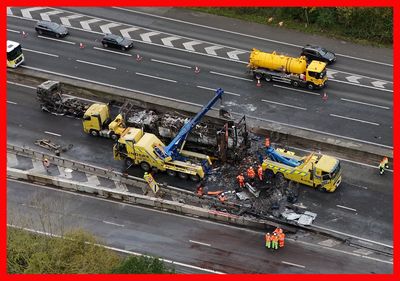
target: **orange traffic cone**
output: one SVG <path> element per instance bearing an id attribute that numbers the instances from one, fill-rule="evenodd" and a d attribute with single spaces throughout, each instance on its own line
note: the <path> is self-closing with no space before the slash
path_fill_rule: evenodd
<path id="1" fill-rule="evenodd" d="M 81 49 L 85 48 L 84 44 L 81 42 L 79 44 L 79 48 Z"/>
<path id="2" fill-rule="evenodd" d="M 257 83 L 256 86 L 258 87 L 262 86 L 261 85 L 260 79 L 257 79 Z"/>
<path id="3" fill-rule="evenodd" d="M 26 38 L 28 35 L 25 31 L 22 31 L 21 33 L 22 37 Z"/>
<path id="4" fill-rule="evenodd" d="M 139 54 L 136 54 L 136 61 L 139 62 L 143 59 L 142 58 Z"/>
<path id="5" fill-rule="evenodd" d="M 322 97 L 323 101 L 326 102 L 328 100 L 328 96 L 327 95 L 325 91 Z"/>
<path id="6" fill-rule="evenodd" d="M 195 66 L 195 71 L 194 71 L 197 75 L 200 71 L 200 68 L 197 66 Z"/>

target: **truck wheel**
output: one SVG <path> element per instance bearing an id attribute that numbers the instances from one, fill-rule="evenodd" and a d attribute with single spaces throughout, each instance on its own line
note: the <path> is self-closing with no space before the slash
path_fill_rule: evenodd
<path id="1" fill-rule="evenodd" d="M 273 178 L 274 176 L 274 174 L 272 170 L 267 169 L 264 173 L 265 173 L 265 178 L 269 180 Z"/>
<path id="2" fill-rule="evenodd" d="M 328 191 L 320 185 L 318 185 L 317 188 L 318 191 L 321 192 L 325 193 Z"/>
<path id="3" fill-rule="evenodd" d="M 277 173 L 276 176 L 277 181 L 282 181 L 286 180 L 283 174 L 281 173 Z"/>
<path id="4" fill-rule="evenodd" d="M 178 173 L 179 178 L 187 180 L 186 179 L 188 178 L 188 174 L 181 172 Z"/>
<path id="5" fill-rule="evenodd" d="M 125 162 L 126 167 L 129 167 L 133 165 L 134 163 L 132 159 L 131 158 L 127 158 L 126 157 Z"/>
<path id="6" fill-rule="evenodd" d="M 151 166 L 146 162 L 141 162 L 140 165 L 141 169 L 147 172 L 151 169 Z"/>
<path id="7" fill-rule="evenodd" d="M 168 177 L 169 176 L 174 177 L 176 176 L 176 171 L 171 170 L 167 170 Z"/>
<path id="8" fill-rule="evenodd" d="M 117 141 L 119 138 L 119 136 L 113 132 L 110 133 L 110 137 L 113 141 Z"/>
<path id="9" fill-rule="evenodd" d="M 292 86 L 297 87 L 299 86 L 299 82 L 297 81 L 293 81 L 292 84 Z"/>
<path id="10" fill-rule="evenodd" d="M 200 181 L 200 177 L 196 174 L 197 175 L 190 175 L 190 179 L 194 182 L 199 182 Z"/>
<path id="11" fill-rule="evenodd" d="M 266 75 L 265 77 L 265 81 L 270 82 L 272 81 L 272 79 L 271 75 Z"/>
<path id="12" fill-rule="evenodd" d="M 90 134 L 95 137 L 99 136 L 99 132 L 96 130 L 92 129 L 91 131 L 90 129 Z"/>
<path id="13" fill-rule="evenodd" d="M 313 84 L 309 83 L 308 82 L 307 87 L 309 90 L 313 90 L 314 88 Z"/>

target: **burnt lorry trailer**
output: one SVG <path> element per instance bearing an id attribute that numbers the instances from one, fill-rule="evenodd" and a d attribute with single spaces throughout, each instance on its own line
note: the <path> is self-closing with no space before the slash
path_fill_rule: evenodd
<path id="1" fill-rule="evenodd" d="M 220 118 L 204 118 L 202 122 L 198 123 L 188 136 L 186 142 L 185 147 L 190 148 L 191 151 L 201 152 L 214 157 L 224 162 L 237 160 L 244 156 L 250 145 L 247 129 L 245 115 L 236 121 L 227 111 L 220 109 L 219 114 Z M 125 100 L 124 104 L 115 101 L 111 101 L 107 104 L 113 105 L 119 108 L 118 114 L 122 115 L 125 127 L 143 128 L 144 131 L 155 134 L 163 140 L 168 141 L 172 140 L 179 132 L 182 127 L 193 117 L 193 114 L 170 108 L 162 110 L 158 109 L 152 109 L 141 107 L 139 103 L 134 100 Z M 37 87 L 37 99 L 42 110 L 57 115 L 66 115 L 78 118 L 82 118 L 87 110 L 94 102 L 77 97 L 77 94 L 71 91 L 66 91 L 60 82 L 56 81 L 45 81 Z"/>

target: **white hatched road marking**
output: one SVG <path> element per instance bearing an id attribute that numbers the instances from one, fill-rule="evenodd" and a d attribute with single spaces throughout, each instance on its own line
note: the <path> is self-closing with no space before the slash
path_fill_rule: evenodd
<path id="1" fill-rule="evenodd" d="M 349 76 L 344 78 L 350 82 L 359 84 L 361 82 L 357 81 L 363 77 L 361 77 L 353 75 Z"/>
<path id="2" fill-rule="evenodd" d="M 233 78 L 246 81 L 253 82 L 253 80 L 251 79 L 239 77 L 227 74 L 215 72 L 214 71 L 210 71 L 211 74 L 214 74 L 227 77 Z"/>
<path id="3" fill-rule="evenodd" d="M 125 225 L 111 222 L 107 221 L 104 221 L 103 219 L 103 223 L 117 226 L 121 227 L 125 227 Z"/>
<path id="4" fill-rule="evenodd" d="M 93 47 L 93 49 L 102 51 L 107 52 L 108 52 L 112 53 L 126 56 L 131 56 L 129 57 L 133 56 L 131 54 L 123 53 L 115 51 L 110 50 L 97 47 Z"/>
<path id="5" fill-rule="evenodd" d="M 213 55 L 217 56 L 215 55 L 217 55 L 215 51 L 219 49 L 220 49 L 224 48 L 220 46 L 212 46 L 204 48 L 207 53 Z"/>
<path id="6" fill-rule="evenodd" d="M 17 105 L 17 103 L 16 102 L 8 101 L 7 102 L 7 103 Z"/>
<path id="7" fill-rule="evenodd" d="M 87 179 L 89 184 L 92 184 L 96 186 L 102 185 L 101 184 L 97 176 L 92 174 L 86 174 Z"/>
<path id="8" fill-rule="evenodd" d="M 110 30 L 110 28 L 117 27 L 117 26 L 121 26 L 121 24 L 116 23 L 112 22 L 107 24 L 101 25 L 100 24 L 100 29 L 101 29 L 103 33 L 107 34 L 112 33 Z"/>
<path id="9" fill-rule="evenodd" d="M 41 13 L 40 14 L 40 18 L 41 16 L 42 20 L 49 21 L 51 21 L 50 16 L 51 15 L 56 15 L 64 12 L 60 11 L 54 10 L 52 11 Z"/>
<path id="10" fill-rule="evenodd" d="M 312 92 L 310 92 L 303 90 L 296 89 L 292 88 L 279 85 L 273 84 L 274 87 L 277 87 L 287 89 L 293 91 L 301 92 L 312 95 L 320 96 L 320 94 Z"/>
<path id="11" fill-rule="evenodd" d="M 189 240 L 189 242 L 202 245 L 210 247 L 212 245 L 210 244 L 209 244 L 197 241 L 191 240 Z"/>
<path id="12" fill-rule="evenodd" d="M 150 38 L 152 36 L 158 35 L 161 33 L 159 32 L 151 31 L 153 32 L 148 32 L 141 34 L 140 35 L 140 36 L 144 42 L 152 42 Z"/>
<path id="13" fill-rule="evenodd" d="M 382 85 L 387 84 L 387 82 L 383 81 L 375 81 L 370 83 L 376 87 L 381 88 L 386 88 Z"/>
<path id="14" fill-rule="evenodd" d="M 140 28 L 134 27 L 128 27 L 130 28 L 121 29 L 120 32 L 123 37 L 126 38 L 132 39 L 130 35 L 129 36 L 129 32 L 132 32 L 137 30 Z"/>
<path id="15" fill-rule="evenodd" d="M 7 167 L 12 167 L 18 165 L 18 162 L 16 154 L 11 153 L 7 153 Z"/>
<path id="16" fill-rule="evenodd" d="M 345 98 L 341 98 L 341 100 L 350 102 L 359 104 L 363 104 L 364 105 L 376 107 L 384 109 L 390 109 L 389 107 L 377 105 L 363 102 L 347 99 Z"/>
<path id="17" fill-rule="evenodd" d="M 199 85 L 195 87 L 207 90 L 210 90 L 215 92 L 217 89 L 209 88 L 210 87 L 200 86 Z M 225 95 L 226 94 L 237 96 L 241 96 L 240 94 L 232 93 L 233 92 L 224 91 Z"/>
<path id="18" fill-rule="evenodd" d="M 161 80 L 170 82 L 177 83 L 177 81 L 165 78 L 163 78 L 155 76 L 150 75 L 137 72 L 135 73 L 138 75 L 147 77 Z"/>
<path id="19" fill-rule="evenodd" d="M 393 92 L 393 90 L 380 88 L 375 87 L 361 84 L 352 83 L 347 81 L 332 79 L 328 80 L 331 82 L 333 82 L 331 81 L 336 82 L 344 84 L 349 84 L 349 85 L 361 87 L 368 88 L 376 90 L 391 92 Z"/>
<path id="20" fill-rule="evenodd" d="M 52 135 L 56 136 L 61 137 L 61 135 L 53 132 L 45 131 L 43 132 L 50 135 Z"/>
<path id="21" fill-rule="evenodd" d="M 356 212 L 357 212 L 357 210 L 353 208 L 348 207 L 340 205 L 336 205 L 337 207 L 349 210 Z"/>
<path id="22" fill-rule="evenodd" d="M 21 9 L 21 12 L 23 17 L 32 19 L 32 17 L 30 13 L 36 11 L 46 9 L 43 7 L 35 7 L 33 8 L 29 8 Z"/>
<path id="23" fill-rule="evenodd" d="M 284 264 L 289 265 L 301 268 L 305 268 L 305 266 L 289 262 L 284 261 L 280 261 Z"/>
<path id="24" fill-rule="evenodd" d="M 191 69 L 192 67 L 184 65 L 182 65 L 174 63 L 163 61 L 155 59 L 151 59 L 151 61 L 153 61 L 159 63 L 170 65 L 176 66 L 179 67 Z"/>
<path id="25" fill-rule="evenodd" d="M 276 104 L 279 105 L 289 107 L 298 109 L 303 110 L 304 110 L 304 111 L 308 109 L 301 107 L 299 107 L 295 106 L 281 103 L 268 100 L 266 100 L 262 99 L 261 101 L 268 103 Z"/>
<path id="26" fill-rule="evenodd" d="M 202 42 L 196 41 L 188 41 L 190 42 L 183 43 L 184 48 L 191 51 L 197 51 L 192 47 L 196 45 L 202 44 Z"/>
<path id="27" fill-rule="evenodd" d="M 55 41 L 69 44 L 73 45 L 77 44 L 75 42 L 64 40 L 53 38 L 47 37 L 40 35 L 38 35 L 38 37 L 43 39 Z"/>
<path id="28" fill-rule="evenodd" d="M 58 57 L 56 58 L 60 57 L 57 55 L 43 52 L 30 49 L 28 49 L 24 48 L 23 50 L 28 52 L 32 52 L 41 54 L 53 57 Z"/>
<path id="29" fill-rule="evenodd" d="M 172 43 L 172 41 L 174 41 L 182 38 L 178 37 L 172 36 L 170 36 L 162 39 L 161 38 L 162 43 L 167 46 L 174 47 Z"/>
<path id="30" fill-rule="evenodd" d="M 104 65 L 91 62 L 80 60 L 76 60 L 77 62 L 87 64 L 101 67 L 110 69 L 114 70 L 117 68 L 113 67 Z"/>
<path id="31" fill-rule="evenodd" d="M 232 59 L 239 60 L 238 56 L 236 55 L 240 54 L 247 53 L 246 51 L 236 50 L 228 52 L 227 51 L 227 55 Z"/>
<path id="32" fill-rule="evenodd" d="M 83 29 L 87 30 L 91 30 L 91 28 L 89 24 L 95 23 L 101 21 L 100 19 L 89 19 L 91 20 L 81 21 L 80 22 L 80 23 Z"/>
<path id="33" fill-rule="evenodd" d="M 329 79 L 333 79 L 335 77 L 332 75 L 339 73 L 337 71 L 329 70 L 327 70 L 327 76 Z"/>
<path id="34" fill-rule="evenodd" d="M 376 123 L 368 121 L 352 118 L 338 115 L 334 114 L 330 114 L 330 116 L 344 119 L 355 121 L 363 123 L 371 124 L 372 125 L 378 126 L 381 124 L 377 123 Z"/>
<path id="35" fill-rule="evenodd" d="M 13 13 L 10 7 L 7 7 L 7 15 L 13 15 Z"/>
<path id="36" fill-rule="evenodd" d="M 67 16 L 63 17 L 60 17 L 61 23 L 65 26 L 71 26 L 70 21 L 68 20 L 80 18 L 84 16 L 80 15 L 74 14 L 72 15 Z"/>
<path id="37" fill-rule="evenodd" d="M 9 29 L 7 27 L 7 31 L 15 33 L 20 33 L 20 32 L 15 30 Z M 25 49 L 24 48 L 24 50 L 25 50 Z"/>

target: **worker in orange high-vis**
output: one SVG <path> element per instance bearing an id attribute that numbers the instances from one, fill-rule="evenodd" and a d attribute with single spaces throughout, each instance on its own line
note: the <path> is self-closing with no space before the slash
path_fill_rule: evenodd
<path id="1" fill-rule="evenodd" d="M 273 233 L 276 233 L 278 235 L 281 233 L 283 233 L 283 230 L 279 227 L 277 227 L 274 231 Z"/>
<path id="2" fill-rule="evenodd" d="M 266 248 L 270 249 L 271 247 L 271 237 L 270 233 L 268 233 L 265 235 L 265 239 L 266 245 L 265 243 Z"/>
<path id="3" fill-rule="evenodd" d="M 245 187 L 245 183 L 243 173 L 240 174 L 236 177 L 239 184 L 240 189 L 241 188 L 244 188 Z"/>
<path id="4" fill-rule="evenodd" d="M 278 235 L 275 233 L 274 233 L 271 238 L 272 248 L 273 249 L 278 249 Z"/>
<path id="5" fill-rule="evenodd" d="M 254 167 L 249 167 L 247 170 L 247 177 L 248 177 L 251 184 L 255 183 L 254 182 L 255 176 L 255 172 L 253 168 Z"/>
<path id="6" fill-rule="evenodd" d="M 263 170 L 261 165 L 259 165 L 257 171 L 258 177 L 261 182 L 263 179 Z"/>
<path id="7" fill-rule="evenodd" d="M 283 232 L 278 235 L 279 243 L 279 247 L 282 248 L 284 247 L 285 239 L 285 235 Z"/>

